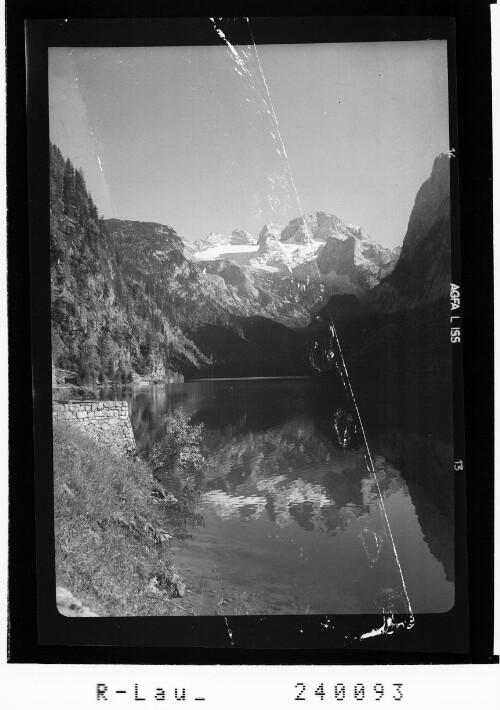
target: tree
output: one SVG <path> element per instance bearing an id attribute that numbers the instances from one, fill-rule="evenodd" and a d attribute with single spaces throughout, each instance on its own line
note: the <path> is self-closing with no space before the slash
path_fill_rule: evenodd
<path id="1" fill-rule="evenodd" d="M 108 332 L 103 330 L 98 340 L 98 349 L 101 365 L 101 370 L 107 377 L 113 378 L 114 372 L 114 360 L 116 348 Z"/>
<path id="2" fill-rule="evenodd" d="M 89 211 L 88 198 L 83 173 L 81 170 L 77 169 L 74 174 L 75 186 L 75 201 L 76 215 L 80 224 L 85 225 L 89 219 Z"/>
<path id="3" fill-rule="evenodd" d="M 120 385 L 124 383 L 125 374 L 123 366 L 122 361 L 120 360 L 117 367 L 116 368 L 114 374 L 114 381 L 116 385 Z"/>
<path id="4" fill-rule="evenodd" d="M 60 360 L 66 356 L 68 351 L 64 343 L 59 334 L 56 330 L 52 329 L 51 337 L 52 353 L 52 358 L 56 366 L 60 366 Z"/>
<path id="5" fill-rule="evenodd" d="M 67 158 L 64 169 L 63 186 L 63 194 L 64 210 L 68 216 L 73 217 L 75 213 L 76 190 L 76 186 L 74 170 L 71 161 Z"/>
<path id="6" fill-rule="evenodd" d="M 78 369 L 80 384 L 91 384 L 95 387 L 96 379 L 101 369 L 101 362 L 94 345 L 88 342 L 86 342 L 83 346 Z"/>
<path id="7" fill-rule="evenodd" d="M 166 419 L 166 435 L 164 441 L 160 444 L 155 444 L 152 448 L 148 460 L 155 470 L 167 470 L 172 467 L 178 465 L 184 468 L 200 468 L 205 462 L 200 446 L 203 432 L 203 424 L 192 425 L 191 418 L 180 409 Z"/>
<path id="8" fill-rule="evenodd" d="M 51 209 L 57 212 L 59 205 L 59 200 L 62 198 L 63 190 L 64 161 L 58 148 L 54 145 L 50 145 L 50 155 L 51 159 L 50 166 L 50 187 Z"/>

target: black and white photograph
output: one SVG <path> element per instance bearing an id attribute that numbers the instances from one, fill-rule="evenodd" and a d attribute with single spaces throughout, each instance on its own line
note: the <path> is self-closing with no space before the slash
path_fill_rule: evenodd
<path id="1" fill-rule="evenodd" d="M 460 290 L 451 277 L 450 161 L 447 44 L 446 40 L 256 45 L 250 18 L 207 18 L 220 42 L 211 46 L 49 48 L 51 322 L 54 416 L 55 549 L 58 609 L 64 615 L 175 615 L 380 614 L 386 632 L 397 614 L 408 627 L 415 613 L 445 613 L 454 607 L 454 578 L 452 346 L 460 340 Z M 450 294 L 458 316 L 450 328 Z"/>
<path id="2" fill-rule="evenodd" d="M 466 471 L 463 362 L 464 314 L 462 239 L 455 24 L 450 17 L 208 17 L 31 20 L 26 23 L 32 333 L 39 634 L 44 644 L 163 646 L 238 649 L 342 649 L 458 653 L 469 651 Z"/>

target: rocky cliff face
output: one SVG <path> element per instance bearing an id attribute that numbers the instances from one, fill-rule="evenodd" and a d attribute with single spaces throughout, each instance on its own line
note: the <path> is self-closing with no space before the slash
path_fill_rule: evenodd
<path id="1" fill-rule="evenodd" d="M 199 239 L 194 242 L 194 246 L 196 251 L 204 251 L 211 248 L 221 246 L 226 246 L 229 242 L 229 237 L 226 236 L 219 232 L 212 231 L 203 239 Z"/>
<path id="2" fill-rule="evenodd" d="M 276 222 L 271 222 L 263 226 L 259 234 L 258 243 L 259 247 L 259 251 L 263 251 L 268 244 L 273 243 L 280 240 L 284 227 Z"/>
<path id="3" fill-rule="evenodd" d="M 307 244 L 312 238 L 316 241 L 326 242 L 329 237 L 336 236 L 350 236 L 350 231 L 337 216 L 322 212 L 316 212 L 293 219 L 283 231 L 280 237 L 281 241 L 300 244 Z"/>
<path id="4" fill-rule="evenodd" d="M 435 159 L 430 177 L 423 184 L 417 194 L 402 247 L 399 259 L 392 273 L 382 280 L 380 284 L 365 294 L 361 299 L 366 306 L 381 312 L 391 312 L 434 303 L 448 296 L 451 276 L 451 233 L 450 210 L 450 175 L 449 156 L 442 154 Z"/>
<path id="5" fill-rule="evenodd" d="M 234 245 L 243 245 L 247 244 L 251 245 L 255 245 L 256 241 L 252 235 L 248 232 L 242 229 L 235 229 L 230 236 L 230 243 Z"/>
<path id="6" fill-rule="evenodd" d="M 389 249 L 376 244 L 360 230 L 357 234 L 353 229 L 350 234 L 344 238 L 336 236 L 330 237 L 318 257 L 317 262 L 321 277 L 330 287 L 330 291 L 335 290 L 339 293 L 362 293 L 367 289 L 378 284 L 382 275 L 393 269 L 398 257 Z M 344 289 L 341 284 L 345 284 Z"/>
<path id="7" fill-rule="evenodd" d="M 418 248 L 424 241 L 436 222 L 450 220 L 450 157 L 446 154 L 441 154 L 435 158 L 430 176 L 422 185 L 417 194 L 414 206 L 409 221 L 408 228 L 401 251 L 401 258 L 406 261 L 414 256 Z"/>
<path id="8" fill-rule="evenodd" d="M 319 280 L 324 284 L 329 294 L 348 293 L 359 295 L 379 283 L 380 279 L 394 268 L 398 256 L 397 252 L 376 243 L 362 228 L 355 225 L 346 225 L 334 215 L 319 212 L 314 215 L 306 217 L 303 222 L 310 231 L 313 239 L 319 245 L 314 263 L 307 262 L 306 268 L 298 266 L 296 273 L 301 274 L 310 271 L 310 276 Z M 296 241 L 302 239 L 305 226 L 301 226 L 290 238 Z"/>

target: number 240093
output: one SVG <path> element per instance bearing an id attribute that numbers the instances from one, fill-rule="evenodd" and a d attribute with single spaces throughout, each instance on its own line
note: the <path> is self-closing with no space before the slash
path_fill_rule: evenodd
<path id="1" fill-rule="evenodd" d="M 362 683 L 358 683 L 351 687 L 341 683 L 329 687 L 322 683 L 312 692 L 312 697 L 318 698 L 322 701 L 329 698 L 336 701 L 343 701 L 353 699 L 357 701 L 369 700 L 382 701 L 384 697 L 398 701 L 403 700 L 403 683 L 393 683 L 388 689 L 381 683 L 377 683 L 373 686 L 369 686 Z M 307 691 L 305 683 L 297 683 L 295 687 L 297 691 L 295 698 L 296 701 L 304 701 L 310 698 L 311 694 Z"/>

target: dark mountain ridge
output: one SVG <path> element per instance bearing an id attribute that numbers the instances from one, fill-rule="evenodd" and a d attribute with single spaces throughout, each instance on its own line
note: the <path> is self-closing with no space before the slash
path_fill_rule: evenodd
<path id="1" fill-rule="evenodd" d="M 316 315 L 309 329 L 311 339 L 320 342 L 325 349 L 329 347 L 328 327 L 334 323 L 350 374 L 361 398 L 367 396 L 367 408 L 373 408 L 376 399 L 380 404 L 380 414 L 393 412 L 400 423 L 404 419 L 426 431 L 437 425 L 437 417 L 449 436 L 451 427 L 452 368 L 449 318 L 450 314 L 451 242 L 449 157 L 441 154 L 435 159 L 431 174 L 419 190 L 411 215 L 400 258 L 393 271 L 376 286 L 360 297 L 343 295 L 332 296 Z M 370 389 L 376 392 L 375 400 L 368 402 Z"/>

